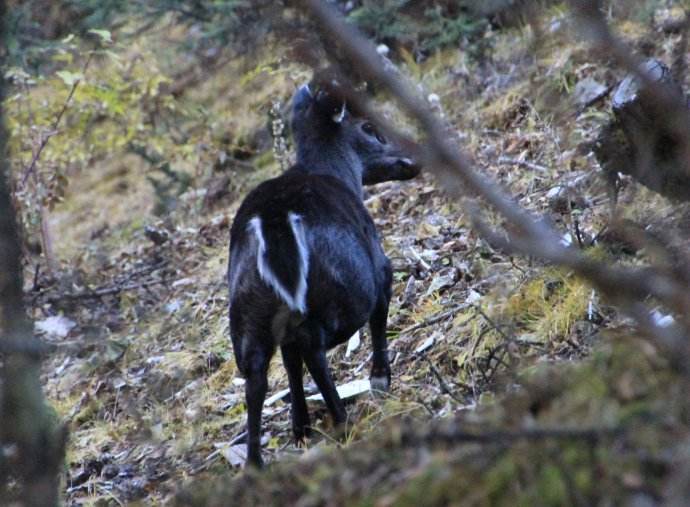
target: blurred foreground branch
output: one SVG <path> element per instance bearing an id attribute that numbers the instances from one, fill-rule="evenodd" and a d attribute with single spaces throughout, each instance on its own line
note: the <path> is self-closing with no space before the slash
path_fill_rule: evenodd
<path id="1" fill-rule="evenodd" d="M 449 139 L 448 130 L 427 105 L 399 76 L 389 71 L 373 46 L 325 2 L 318 0 L 302 0 L 305 6 L 314 17 L 331 45 L 337 45 L 364 78 L 383 87 L 395 97 L 409 115 L 419 122 L 426 137 L 423 145 L 416 145 L 417 155 L 447 186 L 447 190 L 480 197 L 497 211 L 505 219 L 507 232 L 499 234 L 488 227 L 477 212 L 473 213 L 479 231 L 502 249 L 540 258 L 548 262 L 571 270 L 589 281 L 636 320 L 640 328 L 660 346 L 677 369 L 690 373 L 690 349 L 687 344 L 690 331 L 690 290 L 675 277 L 654 268 L 624 268 L 593 259 L 574 247 L 562 245 L 559 232 L 542 221 L 537 220 L 500 189 L 498 184 L 479 174 L 472 166 L 471 160 Z M 675 313 L 679 321 L 665 327 L 655 324 L 645 301 L 650 296 Z M 671 100 L 660 92 L 661 100 Z M 678 119 L 677 128 L 682 127 L 682 121 Z M 620 48 L 614 48 L 617 53 L 623 52 Z M 386 125 L 384 130 L 391 131 L 391 127 Z M 407 140 L 408 145 L 414 144 L 411 140 Z M 404 137 L 397 132 L 395 137 Z M 684 134 L 690 138 L 690 131 Z M 588 5 L 594 2 L 581 2 Z"/>

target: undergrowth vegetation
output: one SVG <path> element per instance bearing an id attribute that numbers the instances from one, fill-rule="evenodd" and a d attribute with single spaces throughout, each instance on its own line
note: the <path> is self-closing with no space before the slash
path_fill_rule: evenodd
<path id="1" fill-rule="evenodd" d="M 573 273 L 502 253 L 477 234 L 463 208 L 428 174 L 408 183 L 385 183 L 366 189 L 365 197 L 394 268 L 394 293 L 389 319 L 393 388 L 384 398 L 362 393 L 349 404 L 345 437 L 337 442 L 326 409 L 317 399 L 308 401 L 317 432 L 302 449 L 291 441 L 287 378 L 278 356 L 269 370 L 269 398 L 264 409 L 264 452 L 273 463 L 265 473 L 243 472 L 244 386 L 235 366 L 228 334 L 226 271 L 229 228 L 243 195 L 261 181 L 278 174 L 291 155 L 287 126 L 288 102 L 295 88 L 312 76 L 297 50 L 267 28 L 266 43 L 245 56 L 211 28 L 231 8 L 241 22 L 250 2 L 194 2 L 203 18 L 169 9 L 181 4 L 162 0 L 150 3 L 162 13 L 145 24 L 127 10 L 139 2 L 82 2 L 80 29 L 33 49 L 27 66 L 19 60 L 5 71 L 14 91 L 6 100 L 14 194 L 24 233 L 26 290 L 37 329 L 53 349 L 42 376 L 47 396 L 70 430 L 63 486 L 67 505 L 116 505 L 133 501 L 190 505 L 264 505 L 656 505 L 673 491 L 675 449 L 688 435 L 687 380 L 672 372 L 661 355 L 601 296 Z M 565 242 L 624 264 L 637 264 L 654 253 L 606 234 L 611 207 L 605 182 L 590 148 L 610 112 L 605 98 L 583 108 L 577 97 L 578 84 L 587 78 L 612 87 L 623 74 L 596 61 L 575 34 L 564 6 L 550 1 L 537 20 L 549 36 L 539 40 L 533 27 L 491 28 L 490 20 L 453 7 L 454 2 L 370 1 L 353 2 L 347 15 L 377 42 L 390 45 L 393 62 L 419 85 L 431 107 L 449 123 L 451 135 L 524 206 L 558 226 Z M 625 2 L 611 2 L 609 18 L 635 48 L 669 61 L 679 38 L 660 31 L 662 21 L 677 15 L 677 2 L 648 2 L 632 13 Z M 687 248 L 690 211 L 624 179 L 618 203 L 623 217 L 647 230 L 665 232 Z M 328 360 L 339 385 L 368 376 L 370 349 L 366 330 L 360 343 L 331 350 Z M 378 96 L 387 117 L 403 118 L 395 106 Z M 201 488 L 201 479 L 220 479 Z"/>

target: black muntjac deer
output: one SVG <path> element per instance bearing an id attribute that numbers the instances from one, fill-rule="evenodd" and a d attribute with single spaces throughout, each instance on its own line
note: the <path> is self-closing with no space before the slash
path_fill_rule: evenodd
<path id="1" fill-rule="evenodd" d="M 346 341 L 368 321 L 372 335 L 373 363 L 370 377 L 372 389 L 388 391 L 391 375 L 387 351 L 386 326 L 392 279 L 391 265 L 383 251 L 373 222 L 362 201 L 362 185 L 381 181 L 409 179 L 419 173 L 419 167 L 379 133 L 371 123 L 352 114 L 339 94 L 337 83 L 302 86 L 293 96 L 291 126 L 297 151 L 297 163 L 280 176 L 262 183 L 247 196 L 237 213 L 231 231 L 228 277 L 230 293 L 230 330 L 237 365 L 245 380 L 247 412 L 247 462 L 261 467 L 261 413 L 267 390 L 267 369 L 276 348 L 280 347 L 290 387 L 292 428 L 298 442 L 308 435 L 310 423 L 303 386 L 303 362 L 307 367 L 324 398 L 336 425 L 345 423 L 346 412 L 328 368 L 326 350 Z"/>

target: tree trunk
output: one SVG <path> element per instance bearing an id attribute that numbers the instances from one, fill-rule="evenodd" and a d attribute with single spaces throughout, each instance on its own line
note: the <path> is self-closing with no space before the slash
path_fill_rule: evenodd
<path id="1" fill-rule="evenodd" d="M 58 473 L 64 451 L 65 433 L 51 409 L 45 404 L 40 383 L 40 361 L 42 350 L 41 343 L 33 337 L 32 326 L 27 316 L 23 305 L 21 251 L 17 230 L 15 212 L 9 192 L 7 154 L 7 135 L 4 122 L 4 106 L 0 110 L 0 503 L 16 501 L 24 507 L 58 505 Z M 5 41 L 5 23 L 6 7 L 5 0 L 0 0 L 0 41 Z M 0 77 L 0 101 L 5 97 L 5 83 Z M 4 43 L 0 50 L 0 57 L 4 65 L 7 55 Z"/>

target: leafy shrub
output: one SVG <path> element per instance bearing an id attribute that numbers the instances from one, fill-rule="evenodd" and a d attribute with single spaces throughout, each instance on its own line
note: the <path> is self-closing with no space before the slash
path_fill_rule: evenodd
<path id="1" fill-rule="evenodd" d="M 427 21 L 422 32 L 421 47 L 426 50 L 431 51 L 456 44 L 464 38 L 469 37 L 474 37 L 483 32 L 486 25 L 485 21 L 473 18 L 463 12 L 455 16 L 448 16 L 448 13 L 438 5 L 425 11 L 425 17 Z"/>
<path id="2" fill-rule="evenodd" d="M 133 20 L 144 28 L 148 22 L 154 22 L 166 16 L 171 17 L 173 21 L 194 28 L 189 30 L 185 49 L 204 51 L 213 48 L 235 46 L 238 51 L 246 49 L 249 43 L 255 43 L 263 39 L 281 17 L 275 14 L 284 11 L 282 0 L 196 0 L 192 2 L 184 0 L 149 0 L 142 2 L 127 0 L 29 0 L 22 2 L 15 0 L 11 5 L 7 44 L 10 49 L 10 56 L 16 63 L 20 61 L 34 67 L 45 62 L 45 58 L 40 58 L 45 49 L 54 47 L 58 40 L 70 34 L 82 35 L 95 28 L 122 26 Z"/>
<path id="3" fill-rule="evenodd" d="M 373 1 L 365 1 L 362 6 L 352 11 L 349 17 L 361 29 L 378 41 L 387 42 L 399 41 L 408 42 L 415 40 L 414 33 L 418 33 L 420 26 L 412 26 L 415 21 L 408 16 L 401 16 L 399 12 L 401 8 L 410 3 L 409 0 L 385 0 L 381 2 Z"/>
<path id="4" fill-rule="evenodd" d="M 362 5 L 352 11 L 349 17 L 359 28 L 376 40 L 393 46 L 402 45 L 422 56 L 437 50 L 456 45 L 466 39 L 474 42 L 484 31 L 487 25 L 486 20 L 471 15 L 453 2 L 442 2 L 426 0 L 386 0 L 382 1 L 364 0 Z"/>

